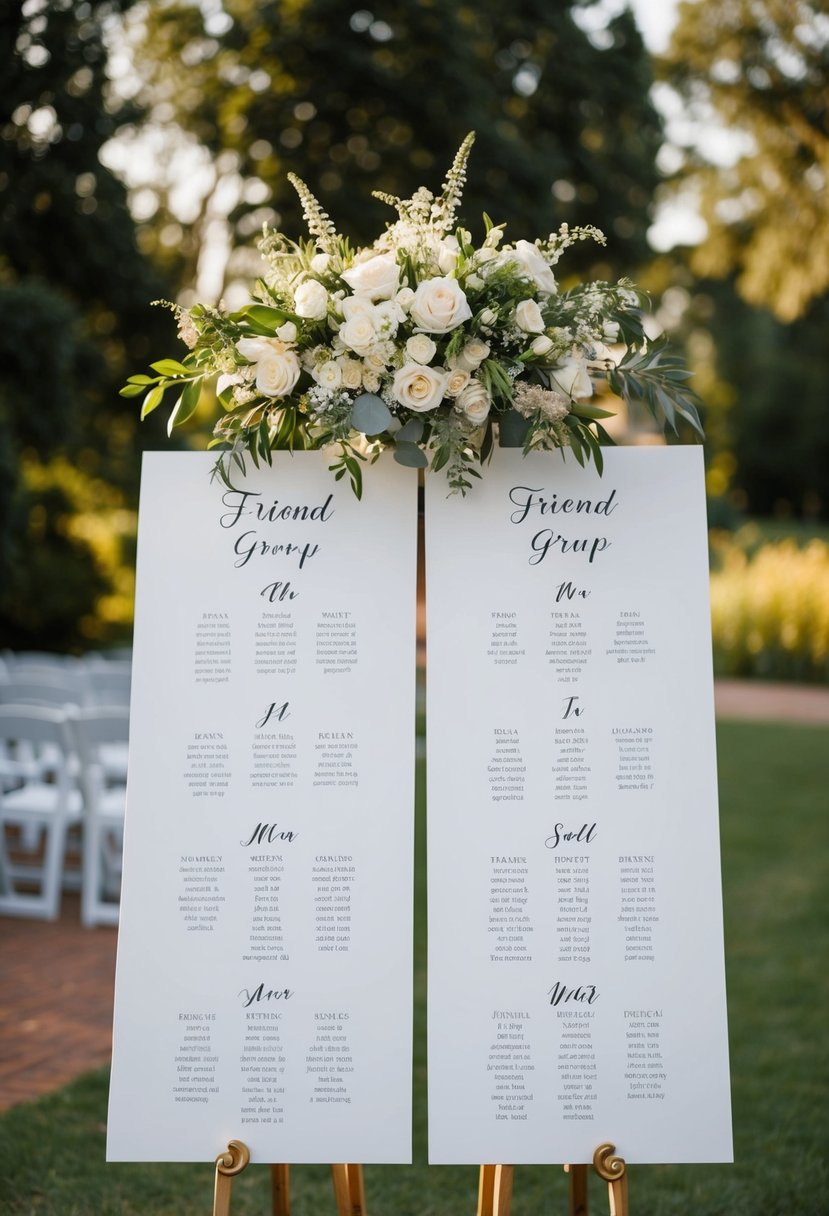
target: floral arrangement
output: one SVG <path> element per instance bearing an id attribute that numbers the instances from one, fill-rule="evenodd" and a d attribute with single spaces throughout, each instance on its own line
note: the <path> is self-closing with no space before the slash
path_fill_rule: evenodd
<path id="1" fill-rule="evenodd" d="M 167 430 L 184 423 L 198 406 L 204 381 L 214 379 L 221 413 L 210 446 L 220 449 L 217 471 L 228 484 L 234 465 L 244 472 L 246 454 L 257 465 L 277 448 L 327 448 L 332 454 L 331 470 L 338 480 L 347 475 L 358 498 L 362 488 L 362 464 L 389 447 L 402 465 L 445 470 L 451 490 L 465 493 L 492 451 L 497 423 L 501 442 L 530 449 L 570 449 L 581 463 L 592 458 L 602 471 L 601 445 L 612 442 L 601 422 L 613 413 L 591 401 L 603 386 L 628 401 L 639 401 L 675 431 L 680 415 L 702 434 L 688 373 L 662 340 L 650 341 L 643 332 L 640 294 L 627 279 L 615 285 L 593 281 L 560 291 L 554 268 L 567 248 L 586 238 L 605 243 L 597 228 L 562 228 L 542 240 L 505 243 L 504 228 L 484 216 L 485 236 L 479 245 L 457 221 L 473 134 L 462 143 L 438 197 L 421 187 L 409 201 L 376 192 L 399 216 L 370 247 L 353 251 L 303 181 L 290 174 L 302 204 L 310 239 L 297 243 L 266 227 L 260 246 L 267 268 L 252 293 L 253 302 L 234 312 L 198 305 L 188 309 L 173 305 L 188 353 L 181 361 L 165 359 L 151 365 L 154 375 L 132 375 L 121 394 L 143 397 L 142 418 L 160 405 L 169 390 L 177 396 Z"/>

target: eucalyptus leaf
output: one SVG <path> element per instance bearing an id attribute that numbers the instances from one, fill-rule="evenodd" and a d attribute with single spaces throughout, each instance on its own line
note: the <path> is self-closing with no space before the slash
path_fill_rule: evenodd
<path id="1" fill-rule="evenodd" d="M 394 450 L 394 458 L 396 462 L 406 467 L 417 468 L 428 468 L 428 459 L 426 455 L 415 443 L 397 441 Z"/>
<path id="2" fill-rule="evenodd" d="M 355 401 L 350 420 L 351 426 L 356 430 L 368 436 L 378 435 L 387 429 L 392 420 L 392 415 L 385 403 L 380 397 L 374 394 L 363 394 Z"/>
<path id="3" fill-rule="evenodd" d="M 398 443 L 402 442 L 407 443 L 419 444 L 423 436 L 424 430 L 424 424 L 422 420 L 418 419 L 411 419 L 395 434 L 395 441 Z"/>

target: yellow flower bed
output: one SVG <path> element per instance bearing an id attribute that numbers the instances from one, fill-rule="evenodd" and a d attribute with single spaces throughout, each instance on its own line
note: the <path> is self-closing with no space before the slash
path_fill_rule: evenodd
<path id="1" fill-rule="evenodd" d="M 751 675 L 771 678 L 829 680 L 829 544 L 815 539 L 800 548 L 792 539 L 763 545 L 751 557 L 731 541 L 714 543 L 720 566 L 711 576 L 711 599 L 715 665 L 719 675 Z"/>

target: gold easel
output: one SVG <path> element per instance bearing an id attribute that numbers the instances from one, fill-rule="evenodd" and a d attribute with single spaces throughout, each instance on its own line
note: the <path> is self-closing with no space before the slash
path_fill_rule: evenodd
<path id="1" fill-rule="evenodd" d="M 250 1149 L 240 1140 L 230 1140 L 227 1149 L 217 1157 L 214 1187 L 213 1216 L 230 1216 L 230 1204 L 232 1180 L 246 1168 L 250 1161 Z M 365 1196 L 362 1164 L 338 1164 L 330 1166 L 338 1216 L 365 1216 Z M 290 1216 L 290 1187 L 289 1164 L 272 1164 L 271 1169 L 272 1197 L 272 1216 Z"/>
<path id="2" fill-rule="evenodd" d="M 514 1166 L 506 1165 L 482 1165 L 480 1169 L 477 1216 L 510 1216 L 513 1185 Z M 624 1159 L 615 1155 L 615 1146 L 609 1142 L 599 1145 L 595 1150 L 592 1163 L 595 1171 L 608 1185 L 609 1209 L 610 1216 L 629 1216 L 627 1176 Z M 569 1197 L 568 1216 L 588 1216 L 587 1164 L 573 1164 L 563 1166 L 569 1177 Z"/>

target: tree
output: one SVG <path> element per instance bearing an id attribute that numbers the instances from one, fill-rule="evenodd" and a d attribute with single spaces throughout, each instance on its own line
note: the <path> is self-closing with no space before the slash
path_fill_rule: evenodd
<path id="1" fill-rule="evenodd" d="M 374 239 L 392 215 L 369 195 L 375 187 L 407 198 L 420 183 L 434 185 L 468 129 L 479 133 L 463 210 L 466 223 L 478 225 L 483 211 L 508 222 L 512 237 L 545 235 L 565 220 L 572 224 L 593 223 L 608 232 L 610 253 L 581 246 L 570 264 L 588 260 L 609 275 L 646 258 L 645 230 L 657 174 L 654 163 L 662 131 L 649 99 L 650 65 L 631 14 L 624 12 L 598 37 L 582 31 L 576 18 L 595 1 L 482 0 L 472 7 L 449 0 L 380 0 L 357 12 L 336 0 L 298 0 L 290 5 L 251 0 L 225 0 L 221 13 L 181 0 L 146 8 L 137 57 L 157 114 L 168 113 L 215 156 L 233 150 L 245 189 L 232 217 L 236 240 L 249 240 L 266 218 L 296 237 L 301 231 L 300 210 L 285 175 L 291 169 L 307 180 L 343 231 L 361 243 Z"/>
<path id="2" fill-rule="evenodd" d="M 700 124 L 702 142 L 713 121 L 743 136 L 743 152 L 732 167 L 724 169 L 712 162 L 703 142 L 687 145 L 679 181 L 696 189 L 709 233 L 693 257 L 692 266 L 702 277 L 736 275 L 737 290 L 748 303 L 771 309 L 784 323 L 796 318 L 829 289 L 829 17 L 818 0 L 700 0 L 680 5 L 678 22 L 662 73 Z"/>
<path id="3" fill-rule="evenodd" d="M 137 487 L 138 424 L 132 405 L 116 395 L 121 378 L 172 337 L 169 316 L 149 308 L 149 300 L 170 292 L 138 249 L 124 187 L 100 162 L 100 148 L 128 114 L 109 100 L 105 30 L 126 6 L 118 0 L 29 0 L 6 5 L 0 23 L 0 53 L 4 66 L 0 96 L 0 222 L 8 235 L 0 265 L 0 305 L 4 321 L 0 347 L 0 584 L 0 631 L 7 642 L 49 645 L 50 639 L 31 632 L 37 620 L 50 630 L 53 644 L 78 643 L 77 617 L 91 613 L 105 580 L 90 546 L 63 524 L 72 516 L 73 504 L 59 477 L 44 480 L 42 473 L 63 452 L 101 496 L 112 482 L 132 495 Z M 37 487 L 23 476 L 25 469 L 38 469 Z M 60 619 L 46 612 L 42 597 L 51 595 L 52 605 Z M 152 443 L 153 428 L 140 437 Z M 44 578 L 51 571 L 51 593 Z M 33 525 L 45 517 L 44 529 Z"/>

